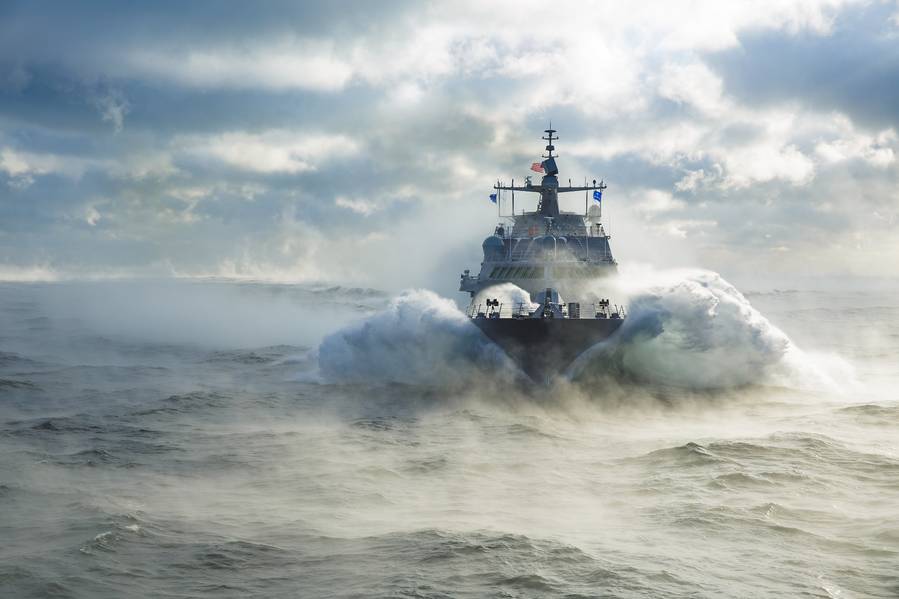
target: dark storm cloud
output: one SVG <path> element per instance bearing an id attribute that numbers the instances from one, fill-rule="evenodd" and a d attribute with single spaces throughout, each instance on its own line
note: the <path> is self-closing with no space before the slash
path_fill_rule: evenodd
<path id="1" fill-rule="evenodd" d="M 390 0 L 374 3 L 363 0 L 337 0 L 330 2 L 305 3 L 292 1 L 274 1 L 258 4 L 235 1 L 203 0 L 188 3 L 166 0 L 149 3 L 123 3 L 112 0 L 81 3 L 27 0 L 5 2 L 0 8 L 0 45 L 6 58 L 35 59 L 56 62 L 62 59 L 89 65 L 90 59 L 106 65 L 114 56 L 103 56 L 102 52 L 134 45 L 138 46 L 162 42 L 176 46 L 181 43 L 193 44 L 221 40 L 236 42 L 254 41 L 261 34 L 293 33 L 299 35 L 343 36 L 350 38 L 379 24 L 396 19 L 416 3 L 403 0 Z M 64 56 L 66 50 L 82 50 L 84 56 Z"/>
<path id="2" fill-rule="evenodd" d="M 724 79 L 727 91 L 750 103 L 769 103 L 800 102 L 806 107 L 824 111 L 835 110 L 846 113 L 859 123 L 875 128 L 899 127 L 899 25 L 890 19 L 897 7 L 887 3 L 874 3 L 862 9 L 845 11 L 834 24 L 832 34 L 825 36 L 803 33 L 788 37 L 774 32 L 753 32 L 741 37 L 740 46 L 711 56 L 708 61 Z"/>

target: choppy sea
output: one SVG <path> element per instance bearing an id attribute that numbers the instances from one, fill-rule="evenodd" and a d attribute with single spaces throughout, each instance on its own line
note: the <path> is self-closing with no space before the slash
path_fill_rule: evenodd
<path id="1" fill-rule="evenodd" d="M 899 295 L 882 291 L 737 290 L 713 273 L 696 271 L 639 277 L 625 286 L 631 314 L 619 337 L 592 351 L 560 379 L 542 386 L 529 383 L 468 323 L 451 301 L 422 290 L 394 296 L 375 289 L 205 281 L 134 281 L 0 284 L 0 597 L 899 597 Z"/>

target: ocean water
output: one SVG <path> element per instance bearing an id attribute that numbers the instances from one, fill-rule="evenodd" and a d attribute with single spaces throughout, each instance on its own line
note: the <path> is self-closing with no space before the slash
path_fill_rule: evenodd
<path id="1" fill-rule="evenodd" d="M 883 291 L 738 291 L 713 273 L 677 272 L 641 276 L 621 284 L 632 311 L 620 338 L 593 349 L 565 377 L 544 386 L 523 381 L 501 353 L 481 338 L 450 301 L 423 290 L 392 297 L 380 290 L 204 281 L 0 284 L 0 597 L 899 597 L 899 296 Z"/>

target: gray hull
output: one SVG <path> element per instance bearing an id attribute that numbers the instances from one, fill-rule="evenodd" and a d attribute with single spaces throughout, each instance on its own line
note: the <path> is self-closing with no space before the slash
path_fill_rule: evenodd
<path id="1" fill-rule="evenodd" d="M 542 319 L 532 318 L 520 319 L 504 318 L 498 319 L 476 318 L 472 321 L 487 337 L 498 345 L 533 380 L 541 382 L 561 373 L 582 353 L 594 345 L 610 337 L 623 323 L 623 319 Z"/>

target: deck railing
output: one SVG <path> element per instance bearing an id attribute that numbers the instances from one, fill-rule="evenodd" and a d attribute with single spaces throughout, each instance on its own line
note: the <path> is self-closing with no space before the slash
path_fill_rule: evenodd
<path id="1" fill-rule="evenodd" d="M 501 303 L 497 306 L 489 306 L 484 302 L 473 302 L 468 306 L 467 315 L 471 318 L 496 318 L 500 319 L 521 318 L 528 318 L 537 308 L 536 304 L 518 302 L 511 304 Z M 605 300 L 604 301 L 587 303 L 574 302 L 580 307 L 578 319 L 619 318 L 624 318 L 626 314 L 625 307 L 612 304 Z M 568 302 L 560 305 L 563 318 L 569 318 L 569 307 Z M 589 311 L 582 310 L 583 306 L 591 306 L 593 310 Z"/>

